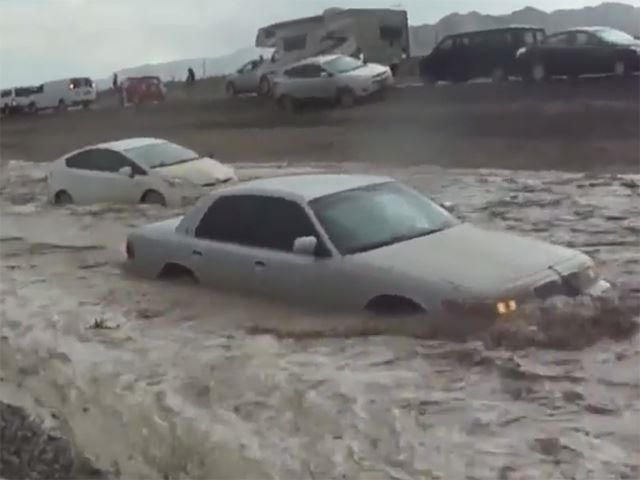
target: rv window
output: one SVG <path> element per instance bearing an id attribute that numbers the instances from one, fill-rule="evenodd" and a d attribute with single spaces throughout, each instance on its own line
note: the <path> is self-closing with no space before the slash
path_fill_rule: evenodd
<path id="1" fill-rule="evenodd" d="M 33 93 L 43 93 L 44 91 L 44 84 L 42 84 L 38 86 L 33 88 Z"/>
<path id="2" fill-rule="evenodd" d="M 92 80 L 89 78 L 83 77 L 85 78 L 72 78 L 70 79 L 70 83 L 73 87 L 74 88 L 87 87 L 91 87 L 92 85 Z"/>
<path id="3" fill-rule="evenodd" d="M 403 36 L 403 32 L 402 28 L 394 26 L 385 25 L 381 25 L 379 30 L 380 38 L 385 41 L 392 43 L 395 41 L 400 41 Z"/>
<path id="4" fill-rule="evenodd" d="M 11 91 L 10 89 L 8 90 L 2 90 L 0 94 L 0 97 L 3 98 L 10 97 L 11 95 Z"/>
<path id="5" fill-rule="evenodd" d="M 23 87 L 19 88 L 15 88 L 15 96 L 18 97 L 27 97 L 33 94 L 34 93 L 34 89 L 29 87 Z"/>
<path id="6" fill-rule="evenodd" d="M 306 34 L 301 34 L 303 35 L 299 35 L 288 37 L 283 38 L 283 48 L 285 52 L 293 51 L 298 50 L 303 50 L 306 48 L 307 38 Z"/>

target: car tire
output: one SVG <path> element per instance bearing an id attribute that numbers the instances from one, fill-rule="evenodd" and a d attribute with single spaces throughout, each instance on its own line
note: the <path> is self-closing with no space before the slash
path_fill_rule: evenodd
<path id="1" fill-rule="evenodd" d="M 58 103 L 57 109 L 59 112 L 63 112 L 67 111 L 67 107 L 66 102 L 62 99 L 60 99 Z"/>
<path id="2" fill-rule="evenodd" d="M 506 72 L 504 68 L 500 66 L 493 68 L 491 75 L 492 82 L 498 84 L 504 83 L 507 78 Z"/>
<path id="3" fill-rule="evenodd" d="M 356 97 L 353 91 L 349 89 L 345 89 L 340 91 L 338 95 L 338 103 L 340 107 L 345 108 L 350 108 L 354 106 L 356 101 Z"/>
<path id="4" fill-rule="evenodd" d="M 228 82 L 226 85 L 225 90 L 228 97 L 235 97 L 237 93 L 236 88 L 233 82 Z"/>
<path id="5" fill-rule="evenodd" d="M 73 198 L 67 191 L 63 190 L 61 190 L 56 193 L 54 197 L 54 204 L 60 206 L 72 204 L 74 203 Z"/>
<path id="6" fill-rule="evenodd" d="M 37 107 L 35 102 L 30 102 L 27 107 L 27 112 L 31 114 L 33 114 L 37 113 Z"/>
<path id="7" fill-rule="evenodd" d="M 85 110 L 90 108 L 91 104 L 92 103 L 88 101 L 84 101 L 83 103 L 82 101 L 82 106 Z"/>
<path id="8" fill-rule="evenodd" d="M 140 203 L 145 204 L 157 205 L 166 206 L 166 200 L 164 196 L 159 192 L 155 190 L 147 190 L 141 198 Z"/>
<path id="9" fill-rule="evenodd" d="M 425 74 L 421 77 L 423 85 L 428 86 L 434 86 L 437 84 L 438 80 L 434 75 L 430 74 Z"/>
<path id="10" fill-rule="evenodd" d="M 536 83 L 540 83 L 546 80 L 547 76 L 546 67 L 542 61 L 535 61 L 531 66 L 531 70 L 530 74 L 532 81 Z"/>
<path id="11" fill-rule="evenodd" d="M 617 60 L 614 65 L 614 72 L 615 76 L 619 77 L 623 77 L 627 75 L 627 66 L 625 61 L 623 60 Z"/>
<path id="12" fill-rule="evenodd" d="M 262 96 L 269 96 L 271 93 L 271 82 L 267 76 L 262 76 L 260 79 L 258 87 L 258 93 Z"/>

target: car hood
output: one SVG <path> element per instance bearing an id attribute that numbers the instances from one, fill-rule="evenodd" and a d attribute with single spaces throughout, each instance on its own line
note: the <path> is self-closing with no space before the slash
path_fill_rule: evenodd
<path id="1" fill-rule="evenodd" d="M 233 168 L 208 157 L 204 157 L 199 159 L 187 162 L 154 169 L 154 172 L 164 176 L 188 181 L 202 186 L 211 185 L 227 181 L 237 179 Z"/>
<path id="2" fill-rule="evenodd" d="M 387 72 L 388 68 L 382 65 L 374 63 L 368 63 L 362 67 L 352 71 L 343 74 L 344 76 L 353 77 L 371 77 Z"/>
<path id="3" fill-rule="evenodd" d="M 416 279 L 432 280 L 451 284 L 471 292 L 482 294 L 498 293 L 509 289 L 528 277 L 538 274 L 550 267 L 582 254 L 572 249 L 504 232 L 486 230 L 464 223 L 441 232 L 356 255 L 357 260 L 363 261 L 372 266 L 410 275 Z"/>

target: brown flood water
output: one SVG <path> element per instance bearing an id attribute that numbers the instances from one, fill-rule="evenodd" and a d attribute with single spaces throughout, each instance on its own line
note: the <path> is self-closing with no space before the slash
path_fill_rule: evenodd
<path id="1" fill-rule="evenodd" d="M 2 335 L 0 353 L 0 399 L 18 391 L 35 409 L 56 411 L 74 442 L 101 468 L 122 473 L 123 478 L 294 479 L 587 479 L 636 479 L 640 474 L 640 344 L 633 328 L 640 302 L 640 176 L 601 176 L 552 172 L 514 172 L 481 170 L 444 170 L 426 167 L 384 170 L 363 165 L 323 166 L 326 170 L 361 171 L 390 174 L 439 199 L 455 201 L 466 219 L 487 226 L 509 229 L 581 249 L 594 256 L 620 293 L 620 301 L 601 313 L 586 299 L 529 310 L 520 321 L 464 342 L 421 338 L 419 325 L 374 325 L 360 317 L 329 318 L 194 287 L 136 279 L 122 273 L 123 239 L 129 227 L 178 214 L 158 208 L 104 206 L 53 208 L 44 204 L 44 166 L 12 161 L 3 170 L 0 188 L 2 283 Z M 241 176 L 275 173 L 237 166 Z M 89 329 L 96 318 L 112 329 Z"/>

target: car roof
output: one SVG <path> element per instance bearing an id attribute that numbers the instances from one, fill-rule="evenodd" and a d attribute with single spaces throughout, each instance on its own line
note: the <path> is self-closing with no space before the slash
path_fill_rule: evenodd
<path id="1" fill-rule="evenodd" d="M 348 190 L 359 188 L 371 185 L 393 181 L 391 177 L 368 175 L 350 174 L 300 174 L 266 178 L 247 181 L 232 187 L 226 188 L 221 192 L 237 194 L 244 193 L 250 194 L 271 193 L 286 196 L 294 196 L 304 201 L 310 201 L 317 198 Z"/>
<path id="2" fill-rule="evenodd" d="M 447 35 L 442 38 L 450 38 L 457 37 L 474 34 L 479 34 L 495 32 L 499 32 L 513 30 L 535 30 L 542 31 L 546 30 L 542 27 L 531 25 L 509 25 L 507 26 L 497 27 L 460 32 Z"/>
<path id="3" fill-rule="evenodd" d="M 85 147 L 88 148 L 103 148 L 121 152 L 133 148 L 169 142 L 167 140 L 149 137 L 136 137 L 134 138 L 130 138 L 114 141 L 101 143 L 96 145 Z"/>
<path id="4" fill-rule="evenodd" d="M 556 33 L 579 32 L 591 32 L 595 33 L 605 31 L 618 31 L 618 30 L 610 27 L 600 26 L 588 26 L 584 27 L 576 27 L 568 29 Z"/>

